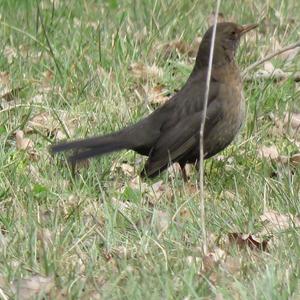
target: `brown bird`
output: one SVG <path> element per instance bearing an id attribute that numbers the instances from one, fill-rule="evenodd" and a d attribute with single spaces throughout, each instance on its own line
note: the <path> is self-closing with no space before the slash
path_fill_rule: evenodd
<path id="1" fill-rule="evenodd" d="M 203 108 L 209 57 L 213 29 L 211 26 L 205 34 L 200 44 L 194 68 L 183 87 L 169 101 L 145 118 L 136 123 L 111 134 L 57 144 L 51 147 L 52 153 L 68 150 L 75 150 L 69 159 L 73 165 L 80 160 L 107 153 L 124 149 L 131 149 L 142 155 L 149 156 L 142 172 L 142 176 L 154 177 L 167 168 L 170 163 L 178 162 L 181 167 L 184 180 L 187 180 L 184 167 L 188 163 L 197 163 L 199 156 L 199 134 L 201 121 L 203 117 Z M 230 144 L 238 132 L 244 120 L 245 106 L 242 90 L 242 82 L 238 66 L 235 61 L 235 55 L 241 36 L 250 30 L 256 28 L 257 24 L 241 26 L 234 23 L 225 22 L 217 24 L 212 69 L 204 134 L 204 155 L 206 159 L 218 153 Z"/>

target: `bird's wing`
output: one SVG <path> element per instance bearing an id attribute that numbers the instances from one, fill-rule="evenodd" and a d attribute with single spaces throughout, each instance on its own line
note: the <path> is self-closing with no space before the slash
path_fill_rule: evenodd
<path id="1" fill-rule="evenodd" d="M 165 169 L 171 161 L 174 162 L 179 161 L 187 155 L 197 147 L 199 147 L 199 135 L 201 120 L 202 122 L 203 113 L 202 111 L 196 112 L 183 118 L 174 126 L 163 132 L 156 144 L 152 150 L 148 160 L 145 165 L 144 173 L 149 177 L 157 175 L 157 173 Z M 212 101 L 208 106 L 206 118 L 204 139 L 209 134 L 209 130 L 219 121 L 222 116 L 221 101 Z"/>

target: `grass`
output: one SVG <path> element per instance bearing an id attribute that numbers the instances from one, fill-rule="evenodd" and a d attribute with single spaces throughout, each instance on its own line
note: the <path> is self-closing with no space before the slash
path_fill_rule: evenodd
<path id="1" fill-rule="evenodd" d="M 185 185 L 179 176 L 169 178 L 167 173 L 161 174 L 163 193 L 159 199 L 132 185 L 132 175 L 126 175 L 119 169 L 112 170 L 112 163 L 126 161 L 140 170 L 139 157 L 130 152 L 123 152 L 92 160 L 87 168 L 83 168 L 74 180 L 62 157 L 50 158 L 47 146 L 56 139 L 42 130 L 27 135 L 34 143 L 38 159 L 32 160 L 27 153 L 16 149 L 14 132 L 18 129 L 25 130 L 30 119 L 40 113 L 45 113 L 59 124 L 62 131 L 70 131 L 73 138 L 114 131 L 149 114 L 152 109 L 134 92 L 139 85 L 129 68 L 132 63 L 140 62 L 162 68 L 163 76 L 146 80 L 148 85 L 164 84 L 171 94 L 184 83 L 192 66 L 186 54 L 166 59 L 156 46 L 179 37 L 189 44 L 207 29 L 206 19 L 214 7 L 211 1 L 129 1 L 53 1 L 34 1 L 2 0 L 0 4 L 1 43 L 0 72 L 9 72 L 12 88 L 22 87 L 15 109 L 0 110 L 0 288 L 12 298 L 18 297 L 11 287 L 24 284 L 19 293 L 29 294 L 29 283 L 20 280 L 38 275 L 51 279 L 52 290 L 44 296 L 48 299 L 173 299 L 215 299 L 217 295 L 226 299 L 300 299 L 299 265 L 299 229 L 292 227 L 278 234 L 276 246 L 267 253 L 256 251 L 241 251 L 233 245 L 226 250 L 229 256 L 240 259 L 238 271 L 233 273 L 220 264 L 208 271 L 202 268 L 203 257 L 201 253 L 202 240 L 199 218 L 199 194 L 194 189 L 198 174 L 192 173 L 191 184 Z M 299 169 L 294 170 L 264 161 L 257 156 L 257 148 L 274 142 L 283 154 L 297 153 L 297 147 L 285 138 L 272 134 L 273 123 L 267 115 L 273 113 L 282 117 L 286 111 L 295 110 L 299 105 L 299 95 L 295 91 L 295 84 L 291 79 L 279 84 L 268 80 L 246 82 L 244 89 L 248 110 L 246 123 L 236 142 L 222 153 L 229 160 L 221 161 L 213 159 L 206 162 L 205 171 L 207 230 L 222 242 L 230 232 L 259 233 L 261 226 L 259 219 L 265 205 L 283 214 L 299 215 Z M 237 58 L 242 69 L 258 59 L 270 46 L 270 37 L 276 37 L 284 46 L 299 39 L 299 3 L 295 1 L 240 1 L 222 1 L 221 10 L 226 17 L 232 17 L 241 24 L 254 22 L 266 15 L 260 26 L 261 37 L 254 44 L 242 42 Z M 277 59 L 273 61 L 276 66 L 291 70 L 300 69 L 299 56 L 288 67 Z M 48 91 L 40 103 L 33 99 L 47 87 Z M 170 223 L 162 233 L 163 222 Z M 211 251 L 218 242 L 212 242 L 209 246 Z M 145 182 L 150 187 L 154 182 L 149 180 Z M 74 119 L 75 127 L 69 124 Z"/>

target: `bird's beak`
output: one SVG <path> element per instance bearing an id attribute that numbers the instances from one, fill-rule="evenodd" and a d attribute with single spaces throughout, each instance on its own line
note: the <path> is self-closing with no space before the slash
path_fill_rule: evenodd
<path id="1" fill-rule="evenodd" d="M 257 25 L 259 24 L 250 24 L 246 25 L 243 25 L 241 30 L 240 33 L 242 35 L 243 35 L 249 31 L 259 26 Z"/>

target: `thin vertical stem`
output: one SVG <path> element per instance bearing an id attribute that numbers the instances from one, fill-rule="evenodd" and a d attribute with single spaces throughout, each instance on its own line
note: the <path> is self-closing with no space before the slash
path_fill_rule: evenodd
<path id="1" fill-rule="evenodd" d="M 199 171 L 200 175 L 199 182 L 200 180 L 200 205 L 201 223 L 203 239 L 203 252 L 205 256 L 207 253 L 207 241 L 206 234 L 205 211 L 205 204 L 204 181 L 204 131 L 207 112 L 208 98 L 209 94 L 212 66 L 214 49 L 216 33 L 216 28 L 219 11 L 220 4 L 221 0 L 217 0 L 215 13 L 214 20 L 212 36 L 210 48 L 209 61 L 207 73 L 204 101 L 203 113 L 201 122 L 200 131 L 200 161 L 199 165 L 200 165 Z"/>

